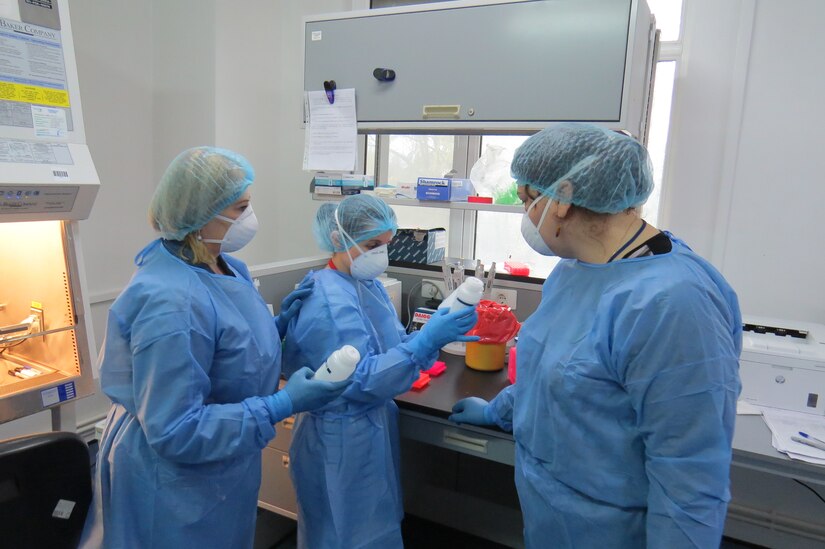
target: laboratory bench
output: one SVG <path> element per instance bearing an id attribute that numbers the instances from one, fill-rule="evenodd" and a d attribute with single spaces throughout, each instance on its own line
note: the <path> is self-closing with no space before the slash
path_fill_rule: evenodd
<path id="1" fill-rule="evenodd" d="M 447 419 L 455 403 L 463 398 L 473 396 L 490 400 L 509 384 L 506 368 L 492 372 L 474 370 L 465 366 L 464 357 L 442 352 L 440 358 L 448 367 L 420 390 L 412 390 L 395 398 L 400 410 L 399 427 L 401 438 L 401 479 L 406 513 L 510 547 L 523 547 L 523 522 L 514 481 L 515 444 L 512 434 L 496 428 L 454 424 Z"/>
<path id="2" fill-rule="evenodd" d="M 522 526 L 520 510 L 513 480 L 514 444 L 512 435 L 495 427 L 459 426 L 447 420 L 454 403 L 464 397 L 477 396 L 489 400 L 509 384 L 506 369 L 495 372 L 481 372 L 466 368 L 463 357 L 442 353 L 441 358 L 448 368 L 421 390 L 408 392 L 395 399 L 400 409 L 399 428 L 401 436 L 401 475 L 407 513 L 511 547 L 522 547 Z M 276 424 L 277 435 L 263 450 L 261 488 L 259 494 L 259 507 L 278 514 L 295 519 L 297 515 L 296 497 L 289 475 L 289 447 L 293 436 L 294 418 L 289 418 Z"/>
<path id="3" fill-rule="evenodd" d="M 483 372 L 472 370 L 464 365 L 463 357 L 442 354 L 441 358 L 449 366 L 442 375 L 432 379 L 429 385 L 419 391 L 411 391 L 395 398 L 402 412 L 402 435 L 503 463 L 513 465 L 514 440 L 511 434 L 495 428 L 483 428 L 467 425 L 459 426 L 447 420 L 454 403 L 465 397 L 476 396 L 489 400 L 496 396 L 500 390 L 509 385 L 506 368 L 497 372 Z M 771 432 L 760 415 L 737 415 L 733 448 L 733 464 L 739 466 L 767 473 L 794 478 L 825 485 L 825 467 L 791 459 L 776 450 L 771 443 Z M 422 420 L 438 426 L 440 435 L 423 434 L 419 427 Z M 479 439 L 468 444 L 464 439 Z M 490 439 L 490 444 L 484 444 L 483 439 Z"/>
<path id="4" fill-rule="evenodd" d="M 448 420 L 453 405 L 462 398 L 474 396 L 490 400 L 509 384 L 506 368 L 495 372 L 476 371 L 465 366 L 463 357 L 442 353 L 440 358 L 448 368 L 422 389 L 410 391 L 395 398 L 400 410 L 399 427 L 401 438 L 401 477 L 407 513 L 512 547 L 521 547 L 522 519 L 514 483 L 515 444 L 512 434 L 496 428 L 454 424 Z M 734 439 L 732 466 L 825 486 L 825 467 L 792 460 L 772 448 L 770 432 L 760 415 L 737 415 Z M 288 419 L 278 425 L 278 435 L 264 451 L 264 470 L 260 500 L 260 507 L 295 518 L 295 497 L 288 475 L 292 420 Z"/>
<path id="5" fill-rule="evenodd" d="M 514 440 L 511 434 L 494 427 L 478 427 L 470 425 L 457 425 L 448 420 L 453 404 L 466 397 L 479 397 L 489 401 L 510 384 L 506 368 L 494 372 L 473 370 L 465 366 L 463 356 L 450 355 L 442 352 L 440 358 L 448 367 L 440 376 L 432 377 L 428 385 L 419 390 L 412 390 L 395 398 L 401 412 L 400 431 L 403 437 L 461 452 L 508 465 L 514 466 Z"/>

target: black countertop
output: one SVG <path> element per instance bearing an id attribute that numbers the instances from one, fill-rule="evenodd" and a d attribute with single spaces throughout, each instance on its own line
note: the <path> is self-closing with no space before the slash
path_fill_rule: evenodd
<path id="1" fill-rule="evenodd" d="M 396 402 L 400 408 L 421 412 L 443 418 L 447 418 L 450 414 L 453 405 L 462 398 L 474 396 L 482 398 L 489 401 L 510 384 L 507 375 L 507 367 L 501 370 L 493 372 L 478 371 L 470 368 L 465 365 L 463 356 L 452 355 L 442 352 L 439 359 L 446 363 L 447 369 L 439 376 L 431 378 L 429 385 L 420 390 L 412 390 L 395 398 Z"/>
<path id="2" fill-rule="evenodd" d="M 440 376 L 431 378 L 429 385 L 420 390 L 412 390 L 394 398 L 400 409 L 424 414 L 438 419 L 438 423 L 445 423 L 455 402 L 466 397 L 475 396 L 490 400 L 509 384 L 506 368 L 495 372 L 484 372 L 471 369 L 464 364 L 464 357 L 447 354 L 442 352 L 440 358 L 448 367 Z M 735 434 L 733 442 L 733 465 L 787 477 L 805 480 L 819 484 L 825 484 L 825 466 L 791 460 L 784 454 L 778 452 L 771 446 L 771 434 L 760 415 L 737 415 Z M 480 427 L 469 425 L 460 425 L 463 429 L 483 433 L 513 436 L 493 426 Z"/>

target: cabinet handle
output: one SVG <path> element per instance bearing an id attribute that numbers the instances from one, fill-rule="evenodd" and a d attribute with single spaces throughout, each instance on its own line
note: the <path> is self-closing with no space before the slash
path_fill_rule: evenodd
<path id="1" fill-rule="evenodd" d="M 460 118 L 460 105 L 423 105 L 422 110 L 422 115 L 423 119 L 456 119 Z"/>
<path id="2" fill-rule="evenodd" d="M 283 420 L 282 424 L 285 429 L 293 430 L 295 420 L 294 415 Z"/>
<path id="3" fill-rule="evenodd" d="M 288 469 L 289 468 L 290 460 L 289 456 L 281 456 L 282 458 L 282 463 L 283 467 Z"/>
<path id="4" fill-rule="evenodd" d="M 378 81 L 387 82 L 393 81 L 397 75 L 393 69 L 383 68 L 374 68 L 373 75 Z"/>
<path id="5" fill-rule="evenodd" d="M 479 453 L 487 454 L 488 439 L 470 437 L 459 433 L 453 430 L 444 429 L 443 441 L 445 444 L 457 447 Z"/>

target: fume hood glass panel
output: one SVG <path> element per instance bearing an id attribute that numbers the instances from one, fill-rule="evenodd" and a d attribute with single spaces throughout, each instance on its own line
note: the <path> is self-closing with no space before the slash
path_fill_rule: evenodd
<path id="1" fill-rule="evenodd" d="M 76 328 L 63 227 L 61 221 L 43 221 L 39 222 L 0 223 L 0 240 L 3 244 L 3 256 L 0 262 L 0 399 L 33 389 L 77 378 L 81 374 L 76 335 Z"/>

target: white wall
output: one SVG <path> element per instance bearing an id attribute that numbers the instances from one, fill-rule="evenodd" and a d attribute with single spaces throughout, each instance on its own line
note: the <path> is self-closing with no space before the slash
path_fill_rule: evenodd
<path id="1" fill-rule="evenodd" d="M 214 1 L 187 0 L 140 2 L 125 1 L 70 0 L 70 6 L 87 138 L 101 181 L 100 190 L 90 218 L 82 223 L 84 253 L 87 264 L 87 284 L 93 300 L 119 292 L 133 273 L 133 256 L 155 236 L 147 222 L 147 210 L 152 193 L 162 172 L 174 156 L 187 147 L 214 143 Z"/>
<path id="2" fill-rule="evenodd" d="M 100 189 L 89 219 L 81 223 L 84 256 L 87 264 L 87 285 L 93 298 L 100 293 L 120 290 L 131 276 L 133 255 L 151 238 L 152 233 L 146 221 L 146 211 L 153 186 L 154 175 L 152 162 L 154 142 L 153 111 L 153 64 L 151 39 L 153 34 L 152 4 L 148 2 L 71 0 L 70 9 L 87 139 L 101 182 Z"/>
<path id="3" fill-rule="evenodd" d="M 215 84 L 216 78 L 215 55 L 215 0 L 151 0 L 153 31 L 150 44 L 153 61 L 152 111 L 153 147 L 153 174 L 146 204 L 158 181 L 168 165 L 181 151 L 195 146 L 215 144 Z M 144 214 L 142 221 L 147 222 Z"/>
<path id="4" fill-rule="evenodd" d="M 791 3 L 778 0 L 741 1 L 688 0 L 686 5 L 684 62 L 678 75 L 667 176 L 670 186 L 664 198 L 663 223 L 701 253 L 715 262 L 738 292 L 743 313 L 825 323 L 825 286 L 822 281 L 825 256 L 819 246 L 825 237 L 825 226 L 819 221 L 825 211 L 825 187 L 821 184 L 825 167 L 821 130 L 825 117 L 820 101 L 825 94 L 825 75 L 822 71 L 821 53 L 825 48 L 821 27 L 825 19 L 825 3 L 815 0 L 797 0 Z"/>
<path id="5" fill-rule="evenodd" d="M 742 1 L 715 2 L 711 0 L 687 0 L 683 24 L 684 33 L 682 59 L 677 71 L 665 174 L 666 185 L 662 190 L 660 224 L 687 242 L 698 253 L 709 258 L 713 250 L 714 228 L 722 174 L 723 154 L 731 91 L 731 69 L 734 65 L 739 21 Z"/>
<path id="6" fill-rule="evenodd" d="M 823 149 L 825 78 L 822 58 L 825 42 L 822 26 L 825 21 L 825 4 L 819 0 L 797 0 L 793 2 L 757 2 L 740 134 L 733 182 L 733 191 L 723 268 L 731 283 L 740 290 L 743 310 L 751 313 L 825 323 L 825 222 L 825 155 Z"/>
<path id="7" fill-rule="evenodd" d="M 309 195 L 310 174 L 302 170 L 304 132 L 302 128 L 303 80 L 303 17 L 310 14 L 346 11 L 352 7 L 352 0 L 317 0 L 310 2 L 249 0 L 242 2 L 218 2 L 216 37 L 216 144 L 246 155 L 256 170 L 256 181 L 252 187 L 253 203 L 260 225 L 259 236 L 237 255 L 252 265 L 319 254 L 311 232 L 311 226 L 317 207 Z"/>

